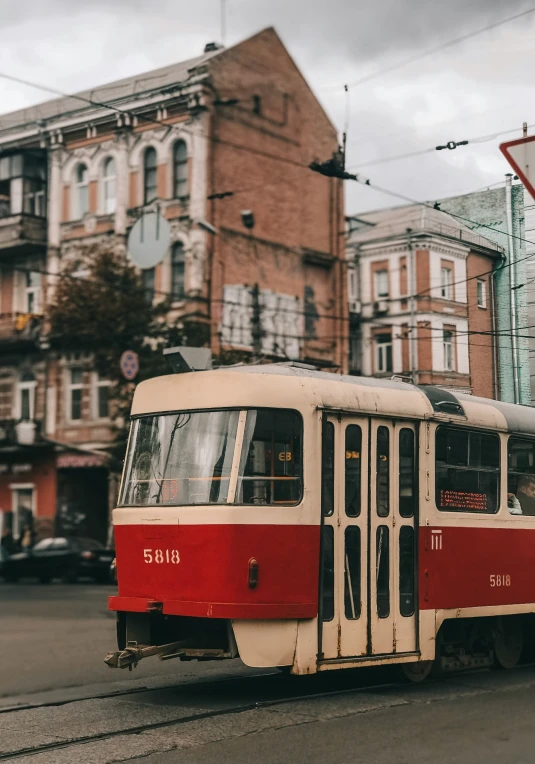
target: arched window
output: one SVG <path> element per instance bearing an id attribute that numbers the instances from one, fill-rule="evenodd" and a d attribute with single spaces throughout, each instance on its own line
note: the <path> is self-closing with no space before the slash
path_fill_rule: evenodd
<path id="1" fill-rule="evenodd" d="M 173 194 L 174 198 L 182 199 L 188 197 L 188 165 L 187 148 L 184 141 L 179 141 L 174 144 L 173 153 L 173 184 L 174 182 Z"/>
<path id="2" fill-rule="evenodd" d="M 173 302 L 183 299 L 185 292 L 185 255 L 183 246 L 180 242 L 173 245 L 171 256 L 171 293 Z"/>
<path id="3" fill-rule="evenodd" d="M 143 203 L 148 204 L 157 198 L 157 156 L 156 151 L 152 146 L 146 149 L 144 156 L 144 180 L 143 178 L 144 186 Z"/>
<path id="4" fill-rule="evenodd" d="M 108 157 L 105 161 L 103 167 L 103 175 L 102 179 L 103 189 L 103 206 L 105 214 L 111 214 L 115 212 L 116 204 L 116 170 L 115 161 L 112 157 Z"/>
<path id="5" fill-rule="evenodd" d="M 86 164 L 79 164 L 76 169 L 75 178 L 76 185 L 75 198 L 75 218 L 80 219 L 89 211 L 89 185 L 88 170 Z"/>

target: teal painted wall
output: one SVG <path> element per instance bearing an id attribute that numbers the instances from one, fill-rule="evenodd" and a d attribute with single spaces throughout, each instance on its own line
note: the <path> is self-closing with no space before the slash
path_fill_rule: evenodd
<path id="1" fill-rule="evenodd" d="M 513 243 L 513 257 L 515 261 L 515 285 L 524 285 L 515 290 L 517 303 L 518 355 L 519 403 L 531 406 L 531 388 L 528 339 L 528 314 L 525 260 L 517 262 L 526 256 L 524 239 L 524 190 L 522 184 L 512 186 L 512 201 L 513 235 Z M 509 265 L 506 211 L 506 194 L 505 187 L 442 200 L 439 206 L 442 210 L 468 219 L 459 221 L 468 227 L 503 247 L 506 254 L 504 264 Z M 514 402 L 513 365 L 511 334 L 511 296 L 509 266 L 498 270 L 495 277 L 498 339 L 499 384 L 501 401 Z"/>

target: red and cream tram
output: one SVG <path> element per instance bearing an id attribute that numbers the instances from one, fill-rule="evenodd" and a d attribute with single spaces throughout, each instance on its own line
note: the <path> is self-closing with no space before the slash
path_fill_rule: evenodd
<path id="1" fill-rule="evenodd" d="M 385 663 L 399 663 L 410 678 L 422 680 L 433 667 L 514 665 L 533 639 L 531 618 L 535 610 L 535 484 L 525 489 L 535 471 L 535 410 L 397 381 L 340 376 L 289 363 L 174 374 L 139 384 L 132 407 L 132 426 L 118 506 L 113 513 L 119 593 L 108 601 L 118 618 L 118 650 L 105 659 L 110 666 L 126 667 L 149 655 L 186 660 L 240 657 L 247 665 L 289 667 L 294 674 Z"/>

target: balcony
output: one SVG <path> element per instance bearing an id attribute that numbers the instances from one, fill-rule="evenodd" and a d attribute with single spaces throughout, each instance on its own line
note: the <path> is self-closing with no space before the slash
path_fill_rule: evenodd
<path id="1" fill-rule="evenodd" d="M 4 214 L 0 206 L 0 255 L 8 254 L 24 255 L 44 251 L 47 239 L 47 223 L 46 218 L 38 217 L 27 214 Z"/>
<path id="2" fill-rule="evenodd" d="M 26 420 L 28 421 L 10 419 L 0 420 L 0 449 L 11 449 L 15 446 L 21 445 L 26 446 L 43 445 L 42 436 L 42 422 L 35 420 Z"/>
<path id="3" fill-rule="evenodd" d="M 9 313 L 5 314 L 0 314 L 0 348 L 3 350 L 7 349 L 11 350 L 31 346 L 37 346 L 40 338 L 43 322 L 43 316 L 27 313 Z"/>

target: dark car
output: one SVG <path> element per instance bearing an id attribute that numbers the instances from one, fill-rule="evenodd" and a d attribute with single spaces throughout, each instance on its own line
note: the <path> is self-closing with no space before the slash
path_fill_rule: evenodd
<path id="1" fill-rule="evenodd" d="M 69 538 L 57 537 L 42 540 L 29 550 L 11 555 L 2 563 L 1 574 L 7 582 L 15 582 L 20 578 L 30 577 L 39 579 L 42 583 L 47 583 L 55 577 L 68 582 L 74 582 L 79 578 L 91 578 L 100 583 L 109 582 L 110 565 L 115 555 L 114 550 L 106 548 L 97 541 L 85 538 Z"/>

